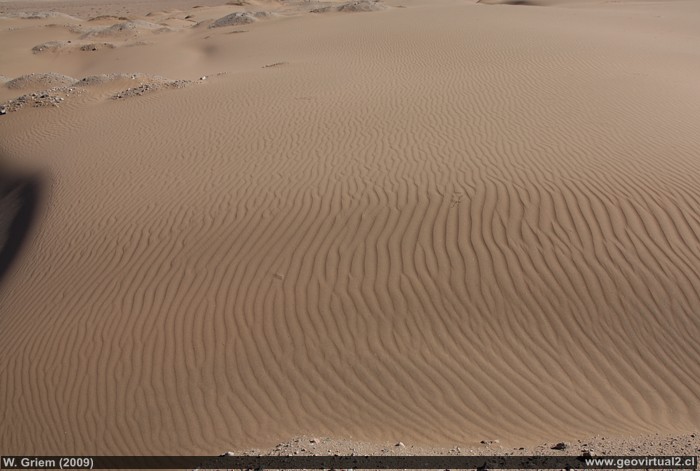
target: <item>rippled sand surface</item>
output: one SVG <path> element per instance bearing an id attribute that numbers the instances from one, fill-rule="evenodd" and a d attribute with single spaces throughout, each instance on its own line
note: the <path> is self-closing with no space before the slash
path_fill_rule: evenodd
<path id="1" fill-rule="evenodd" d="M 497 437 L 505 443 L 536 443 L 595 435 L 685 434 L 700 428 L 700 30 L 698 1 L 532 1 L 532 5 L 454 0 L 394 0 L 343 8 L 340 2 L 251 1 L 241 6 L 176 2 L 0 2 L 0 100 L 9 103 L 0 123 L 0 448 L 6 453 L 182 454 L 267 446 L 302 434 L 375 442 L 395 441 L 448 446 Z"/>

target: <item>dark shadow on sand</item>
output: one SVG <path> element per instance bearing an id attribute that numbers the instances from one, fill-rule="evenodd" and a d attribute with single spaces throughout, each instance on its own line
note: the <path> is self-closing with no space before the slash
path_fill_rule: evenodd
<path id="1" fill-rule="evenodd" d="M 26 242 L 29 236 L 32 227 L 36 221 L 42 189 L 41 177 L 15 174 L 10 171 L 4 165 L 0 164 L 0 285 L 1 285 Z"/>

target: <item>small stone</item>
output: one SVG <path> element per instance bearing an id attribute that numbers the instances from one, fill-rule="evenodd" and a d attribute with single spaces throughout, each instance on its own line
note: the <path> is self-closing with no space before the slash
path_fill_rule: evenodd
<path id="1" fill-rule="evenodd" d="M 405 447 L 405 444 L 403 442 L 399 442 L 394 446 L 399 447 Z"/>
<path id="2" fill-rule="evenodd" d="M 207 79 L 207 76 L 204 76 L 200 77 L 200 80 L 203 81 Z"/>
<path id="3" fill-rule="evenodd" d="M 560 442 L 551 447 L 551 449 L 556 450 L 564 450 L 568 448 L 568 444 L 564 442 Z"/>
<path id="4" fill-rule="evenodd" d="M 309 440 L 311 444 L 315 444 L 319 443 L 319 439 L 315 438 L 313 438 Z"/>
<path id="5" fill-rule="evenodd" d="M 220 456 L 224 457 L 228 457 L 235 456 L 235 454 L 231 451 L 227 451 L 220 455 Z"/>
<path id="6" fill-rule="evenodd" d="M 587 457 L 591 457 L 595 456 L 595 453 L 593 451 L 589 450 L 585 450 L 582 452 L 582 456 Z"/>
<path id="7" fill-rule="evenodd" d="M 0 107 L 0 115 L 3 115 L 7 114 L 7 111 L 5 107 L 3 106 L 4 107 Z"/>

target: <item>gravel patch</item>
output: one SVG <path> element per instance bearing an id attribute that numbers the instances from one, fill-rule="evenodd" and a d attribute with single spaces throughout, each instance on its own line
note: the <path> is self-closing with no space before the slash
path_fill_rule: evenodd
<path id="1" fill-rule="evenodd" d="M 271 16 L 270 12 L 259 11 L 257 12 L 236 12 L 225 16 L 216 20 L 208 26 L 209 28 L 213 28 L 229 26 L 234 26 L 252 23 L 260 19 Z"/>
<path id="2" fill-rule="evenodd" d="M 76 79 L 65 75 L 51 72 L 47 73 L 35 73 L 24 75 L 8 81 L 5 85 L 7 88 L 15 90 L 30 89 L 42 89 L 54 87 L 69 86 L 76 82 Z"/>

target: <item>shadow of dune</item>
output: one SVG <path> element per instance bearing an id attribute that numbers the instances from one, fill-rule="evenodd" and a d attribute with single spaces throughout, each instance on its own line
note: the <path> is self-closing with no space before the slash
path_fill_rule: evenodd
<path id="1" fill-rule="evenodd" d="M 35 175 L 28 175 L 14 174 L 0 163 L 0 284 L 3 282 L 14 262 L 17 258 L 28 237 L 37 217 L 42 187 L 41 178 Z"/>

